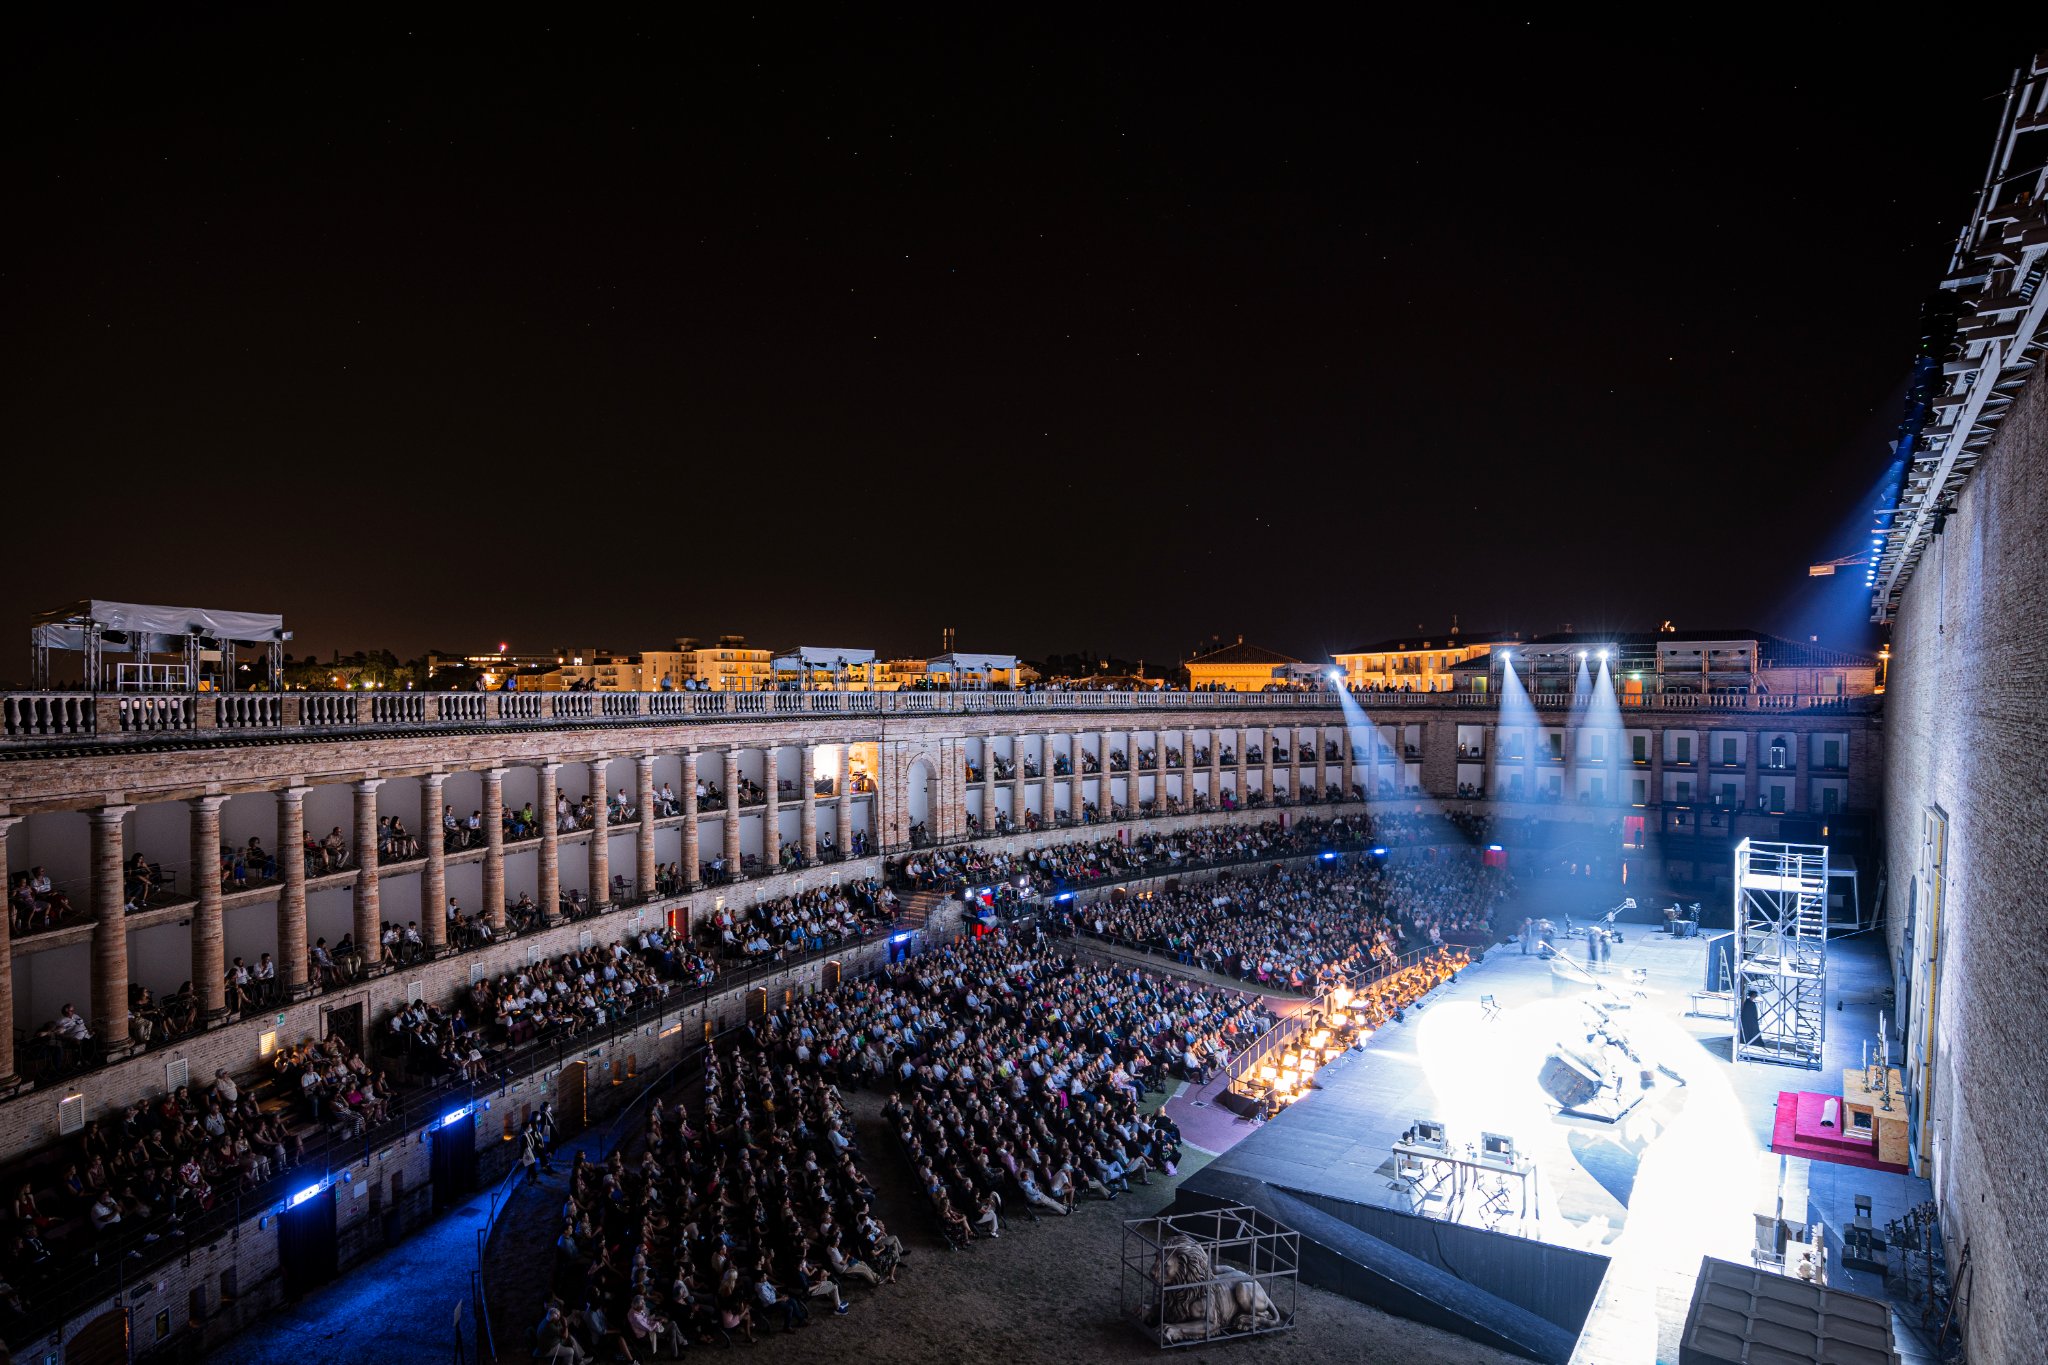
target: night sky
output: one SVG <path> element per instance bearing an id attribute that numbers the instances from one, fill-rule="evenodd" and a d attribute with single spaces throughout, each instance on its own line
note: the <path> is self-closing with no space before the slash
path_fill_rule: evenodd
<path id="1" fill-rule="evenodd" d="M 834 29 L 775 15 L 604 29 L 512 23 L 326 28 L 299 8 L 10 33 L 0 52 L 7 110 L 3 345 L 9 524 L 0 631 L 84 595 L 283 612 L 304 650 L 660 645 L 683 633 L 932 652 L 950 624 L 962 648 L 1176 657 L 1214 633 L 1310 656 L 1414 629 L 1700 627 L 1747 623 L 1849 643 L 1862 619 L 1859 570 L 1810 592 L 1805 565 L 1856 548 L 1928 294 L 1981 175 L 2007 73 L 2048 37 L 2048 23 L 1839 32 L 1616 33 L 1466 17 L 1439 32 L 1279 27 L 1268 10 L 1202 29 L 1163 9 L 1121 31 L 1083 10 L 981 30 L 865 15 Z"/>

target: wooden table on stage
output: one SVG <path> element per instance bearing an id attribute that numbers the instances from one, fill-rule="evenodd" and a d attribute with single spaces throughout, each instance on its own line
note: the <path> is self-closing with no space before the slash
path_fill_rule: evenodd
<path id="1" fill-rule="evenodd" d="M 1889 1069 L 1891 1108 L 1885 1110 L 1882 1091 L 1871 1091 L 1866 1085 L 1867 1073 L 1863 1068 L 1846 1069 L 1843 1074 L 1843 1106 L 1842 1131 L 1846 1134 L 1861 1135 L 1873 1140 L 1875 1156 L 1881 1161 L 1902 1166 L 1907 1165 L 1909 1153 L 1907 1109 L 1900 1069 Z"/>

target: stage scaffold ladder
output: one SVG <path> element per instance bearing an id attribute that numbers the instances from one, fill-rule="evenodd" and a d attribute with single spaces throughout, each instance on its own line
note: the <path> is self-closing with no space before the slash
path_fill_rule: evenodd
<path id="1" fill-rule="evenodd" d="M 1735 850 L 1734 917 L 1738 937 L 1735 999 L 1737 1059 L 1771 1061 L 1817 1069 L 1822 1065 L 1826 984 L 1826 904 L 1830 858 L 1826 846 L 1760 842 L 1744 839 Z M 1745 1036 L 1743 1003 L 1754 992 L 1757 1020 L 1754 1031 Z"/>

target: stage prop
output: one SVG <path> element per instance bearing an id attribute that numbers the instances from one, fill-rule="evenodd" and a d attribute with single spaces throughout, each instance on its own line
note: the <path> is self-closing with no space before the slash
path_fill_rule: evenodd
<path id="1" fill-rule="evenodd" d="M 1161 1347 L 1195 1345 L 1293 1329 L 1300 1258 L 1299 1235 L 1256 1208 L 1238 1205 L 1124 1223 L 1121 1290 L 1123 1314 Z"/>
<path id="2" fill-rule="evenodd" d="M 1744 1365 L 1765 1360 L 1789 1365 L 1897 1365 L 1889 1307 L 1881 1301 L 1791 1276 L 1708 1257 L 1703 1259 L 1680 1343 L 1679 1365 Z"/>
<path id="3" fill-rule="evenodd" d="M 1779 1094 L 1773 1130 L 1771 1152 L 1869 1169 L 1906 1173 L 1909 1169 L 1904 1160 L 1888 1161 L 1882 1158 L 1882 1147 L 1841 1124 L 1830 1125 L 1824 1122 L 1827 1108 L 1831 1103 L 1841 1107 L 1840 1097 L 1812 1092 L 1783 1091 Z"/>

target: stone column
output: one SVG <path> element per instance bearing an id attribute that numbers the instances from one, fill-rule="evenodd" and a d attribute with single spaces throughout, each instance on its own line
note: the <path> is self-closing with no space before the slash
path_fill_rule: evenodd
<path id="1" fill-rule="evenodd" d="M 278 904 L 278 957 L 276 965 L 280 993 L 285 1000 L 300 999 L 309 992 L 304 843 L 304 800 L 307 788 L 293 785 L 278 792 L 278 860 L 282 875 L 282 888 Z M 433 833 L 439 839 L 438 812 Z"/>
<path id="2" fill-rule="evenodd" d="M 1288 726 L 1290 756 L 1290 799 L 1298 804 L 1301 799 L 1301 763 L 1299 751 L 1301 744 L 1301 728 L 1297 726 Z"/>
<path id="3" fill-rule="evenodd" d="M 536 811 L 541 825 L 536 898 L 544 924 L 560 923 L 560 876 L 558 819 L 556 809 L 560 763 L 549 761 L 538 765 Z"/>
<path id="4" fill-rule="evenodd" d="M 1071 771 L 1069 787 L 1070 812 L 1076 823 L 1080 822 L 1086 795 L 1083 754 L 1083 735 L 1075 731 L 1070 737 Z"/>
<path id="5" fill-rule="evenodd" d="M 1270 804 L 1273 798 L 1274 768 L 1273 745 L 1273 734 L 1270 726 L 1262 726 L 1259 732 L 1261 737 L 1262 789 L 1266 802 Z"/>
<path id="6" fill-rule="evenodd" d="M 593 908 L 609 905 L 611 892 L 608 851 L 609 833 L 609 813 L 606 788 L 607 758 L 600 756 L 586 761 L 589 778 L 589 789 L 592 794 L 593 824 L 590 843 L 587 852 L 590 892 L 588 904 Z"/>
<path id="7" fill-rule="evenodd" d="M 219 873 L 222 796 L 205 796 L 189 799 L 192 878 L 197 899 L 191 930 L 192 975 L 205 1019 L 211 1023 L 226 1016 L 224 970 L 223 891 Z"/>
<path id="8" fill-rule="evenodd" d="M 985 733 L 982 742 L 982 806 L 980 818 L 984 837 L 992 832 L 996 824 L 997 806 L 994 771 L 994 735 Z"/>
<path id="9" fill-rule="evenodd" d="M 366 976 L 377 971 L 381 930 L 376 831 L 377 814 L 376 793 L 382 779 L 366 778 L 354 783 L 355 854 L 358 865 L 354 891 L 354 939 L 366 965 Z"/>
<path id="10" fill-rule="evenodd" d="M 697 795 L 699 756 L 695 749 L 686 749 L 682 755 L 682 801 L 684 820 L 682 831 L 682 858 L 685 888 L 694 889 L 701 885 L 700 856 L 699 805 Z"/>
<path id="11" fill-rule="evenodd" d="M 1110 752 L 1111 747 L 1109 730 L 1098 732 L 1099 791 L 1098 801 L 1103 819 L 1107 821 L 1113 820 L 1114 800 L 1114 777 L 1111 765 Z"/>
<path id="12" fill-rule="evenodd" d="M 1342 735 L 1342 769 L 1343 795 L 1345 800 L 1351 800 L 1358 782 L 1356 752 L 1352 727 L 1348 722 L 1341 727 Z"/>
<path id="13" fill-rule="evenodd" d="M 744 878 L 740 823 L 740 748 L 730 746 L 723 755 L 727 806 L 723 834 L 723 854 L 730 878 L 736 881 Z"/>
<path id="14" fill-rule="evenodd" d="M 419 892 L 419 923 L 423 948 L 429 958 L 440 956 L 447 943 L 446 837 L 444 827 L 446 774 L 437 772 L 420 775 L 420 835 L 425 856 Z"/>
<path id="15" fill-rule="evenodd" d="M 1233 791 L 1240 810 L 1244 809 L 1248 802 L 1248 765 L 1246 757 L 1246 732 L 1241 726 L 1231 730 L 1235 771 L 1233 782 Z"/>
<path id="16" fill-rule="evenodd" d="M 1196 793 L 1194 780 L 1196 747 L 1195 732 L 1191 725 L 1183 728 L 1182 754 L 1183 762 L 1182 802 L 1185 809 L 1192 811 Z"/>
<path id="17" fill-rule="evenodd" d="M 503 831 L 503 779 L 507 770 L 500 768 L 484 770 L 482 815 L 486 842 L 482 876 L 483 913 L 495 936 L 505 931 L 507 916 L 505 885 Z"/>
<path id="18" fill-rule="evenodd" d="M 806 865 L 815 864 L 817 857 L 816 816 L 816 744 L 806 742 L 801 749 L 800 781 L 802 785 L 800 821 L 800 854 Z"/>
<path id="19" fill-rule="evenodd" d="M 637 800 L 639 813 L 636 843 L 636 865 L 637 893 L 642 900 L 651 899 L 655 892 L 656 864 L 654 777 L 655 758 L 651 752 L 636 757 Z"/>
<path id="20" fill-rule="evenodd" d="M 7 913 L 0 913 L 0 1026 L 0 1059 L 0 1090 L 11 1088 L 18 1082 L 12 1024 L 14 1013 L 12 996 L 13 978 L 13 959 L 11 949 L 11 910 Z M 7 854 L 9 832 L 23 817 L 0 816 L 0 855 Z M 0 863 L 10 868 L 15 865 L 7 857 L 0 856 Z"/>
<path id="21" fill-rule="evenodd" d="M 1316 788 L 1319 799 L 1325 794 L 1328 784 L 1328 765 L 1326 755 L 1326 734 L 1325 727 L 1319 724 L 1312 731 L 1316 748 Z"/>
<path id="22" fill-rule="evenodd" d="M 134 807 L 127 805 L 109 805 L 89 812 L 94 929 L 92 943 L 92 1030 L 105 1046 L 109 1057 L 124 1055 L 129 1049 L 127 931 L 126 927 L 123 820 Z"/>
<path id="23" fill-rule="evenodd" d="M 764 751 L 764 789 L 762 870 L 764 875 L 773 875 L 779 868 L 781 847 L 779 829 L 778 749 L 772 742 Z"/>
<path id="24" fill-rule="evenodd" d="M 1041 771 L 1043 811 L 1043 820 L 1045 828 L 1051 828 L 1054 824 L 1057 805 L 1054 772 L 1054 756 L 1051 744 L 1051 733 L 1041 735 Z"/>

